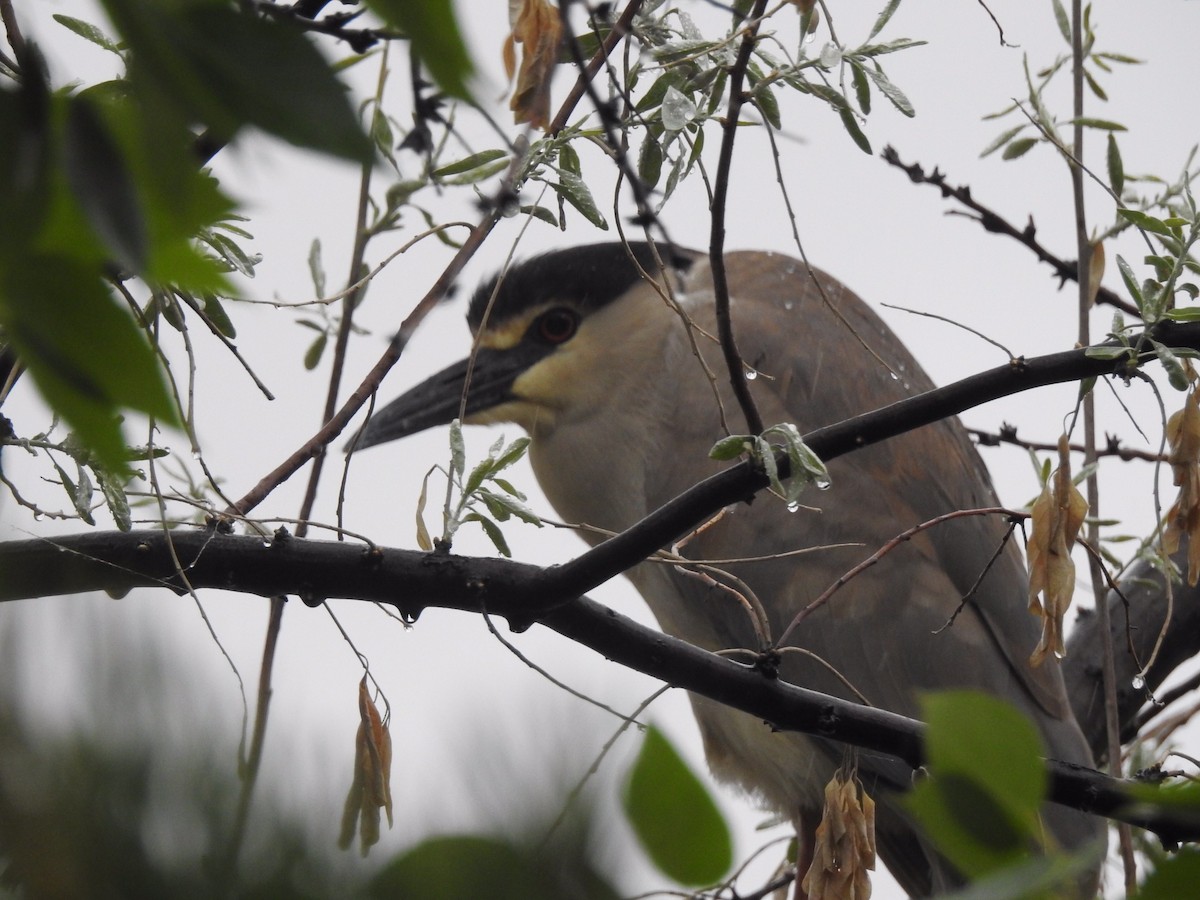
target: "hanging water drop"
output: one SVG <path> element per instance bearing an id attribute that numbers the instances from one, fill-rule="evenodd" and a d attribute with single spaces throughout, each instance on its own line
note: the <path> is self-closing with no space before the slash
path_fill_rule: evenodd
<path id="1" fill-rule="evenodd" d="M 759 374 L 758 371 L 752 368 L 748 368 L 746 372 L 745 377 L 747 381 L 752 381 L 756 380 Z"/>
<path id="2" fill-rule="evenodd" d="M 793 500 L 786 504 L 787 511 L 790 513 L 794 513 L 798 511 L 800 507 L 799 501 Z"/>
<path id="3" fill-rule="evenodd" d="M 1132 678 L 1132 687 L 1136 690 L 1140 691 L 1144 689 L 1146 684 L 1144 677 L 1139 673 Z"/>

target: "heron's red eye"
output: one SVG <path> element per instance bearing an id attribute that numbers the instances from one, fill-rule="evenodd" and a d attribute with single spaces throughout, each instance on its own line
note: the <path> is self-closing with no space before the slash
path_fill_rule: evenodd
<path id="1" fill-rule="evenodd" d="M 535 332 L 538 338 L 547 343 L 554 344 L 561 344 L 573 337 L 577 330 L 579 322 L 579 315 L 573 310 L 566 308 L 554 308 L 541 315 L 535 322 Z"/>

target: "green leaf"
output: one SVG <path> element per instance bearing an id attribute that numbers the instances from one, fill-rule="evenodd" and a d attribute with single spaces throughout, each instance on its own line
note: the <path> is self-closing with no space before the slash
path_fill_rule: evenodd
<path id="1" fill-rule="evenodd" d="M 871 108 L 871 100 L 870 83 L 863 66 L 854 59 L 850 59 L 852 78 L 852 85 L 855 91 L 856 99 L 860 109 L 864 115 L 869 115 Z"/>
<path id="2" fill-rule="evenodd" d="M 1069 897 L 1076 893 L 1081 880 L 1095 870 L 1102 858 L 1102 845 L 1097 845 L 1068 856 L 1036 856 L 1006 867 L 959 890 L 940 895 L 943 900 L 1030 900 L 1034 898 L 1048 898 Z"/>
<path id="3" fill-rule="evenodd" d="M 1143 883 L 1138 893 L 1139 900 L 1173 900 L 1191 895 L 1200 881 L 1200 852 L 1193 846 L 1185 846 L 1175 853 L 1161 860 Z"/>
<path id="4" fill-rule="evenodd" d="M 1132 358 L 1132 350 L 1128 347 L 1096 346 L 1086 348 L 1084 352 L 1087 358 L 1096 359 L 1116 359 L 1124 356 Z"/>
<path id="5" fill-rule="evenodd" d="M 1068 45 L 1072 44 L 1071 24 L 1065 9 L 1059 0 L 1052 0 L 1055 18 L 1061 34 Z"/>
<path id="6" fill-rule="evenodd" d="M 501 451 L 495 458 L 491 476 L 494 480 L 496 474 L 511 466 L 524 457 L 530 444 L 530 437 L 519 437 Z"/>
<path id="7" fill-rule="evenodd" d="M 520 213 L 545 222 L 551 226 L 558 227 L 558 219 L 552 211 L 542 206 L 536 205 L 524 205 L 519 208 Z"/>
<path id="8" fill-rule="evenodd" d="M 915 116 L 915 110 L 905 94 L 889 80 L 882 70 L 872 67 L 866 67 L 865 71 L 884 95 L 901 113 L 910 118 Z"/>
<path id="9" fill-rule="evenodd" d="M 119 477 L 114 476 L 101 466 L 95 465 L 93 469 L 111 515 L 112 515 L 116 526 L 120 531 L 127 532 L 133 528 L 127 496 L 122 482 Z"/>
<path id="10" fill-rule="evenodd" d="M 538 515 L 514 497 L 482 489 L 478 493 L 491 510 L 503 511 L 504 515 L 502 516 L 496 512 L 492 512 L 498 520 L 503 520 L 509 516 L 515 516 L 522 521 L 542 528 L 543 523 Z"/>
<path id="11" fill-rule="evenodd" d="M 1023 124 L 1007 130 L 1000 134 L 981 151 L 980 158 L 984 158 L 994 152 L 1001 147 L 1007 144 L 1027 126 Z"/>
<path id="12" fill-rule="evenodd" d="M 1107 137 L 1107 144 L 1106 161 L 1110 185 L 1114 193 L 1119 198 L 1123 192 L 1124 182 L 1124 170 L 1122 158 L 1114 135 L 1110 133 Z"/>
<path id="13" fill-rule="evenodd" d="M 625 812 L 643 848 L 652 861 L 662 872 L 684 886 L 716 883 L 732 866 L 732 844 L 728 827 L 711 796 L 660 730 L 652 726 L 647 729 L 641 750 L 630 774 L 623 798 Z"/>
<path id="14" fill-rule="evenodd" d="M 63 162 L 67 181 L 78 204 L 96 235 L 119 264 L 133 273 L 142 273 L 148 257 L 147 228 L 138 200 L 136 188 L 120 148 L 113 139 L 101 116 L 86 96 L 68 97 L 66 124 L 63 139 Z"/>
<path id="15" fill-rule="evenodd" d="M 80 466 L 79 473 L 82 477 L 78 485 L 70 478 L 58 462 L 51 457 L 51 461 L 59 476 L 61 484 L 68 495 L 77 515 L 87 524 L 94 526 L 95 522 L 91 514 L 90 507 L 91 487 L 90 480 L 86 481 L 82 480 L 87 477 Z"/>
<path id="16" fill-rule="evenodd" d="M 1038 838 L 1038 811 L 1045 795 L 1046 775 L 1041 758 L 1042 748 L 1036 729 L 1020 712 L 1000 699 L 973 691 L 948 691 L 922 697 L 922 717 L 928 724 L 926 746 L 931 777 L 920 783 L 907 803 L 938 847 L 963 873 L 973 877 L 986 875 L 1023 858 Z"/>
<path id="17" fill-rule="evenodd" d="M 371 161 L 374 146 L 361 127 L 346 92 L 323 57 L 298 27 L 240 11 L 241 7 L 205 1 L 182 4 L 145 3 L 140 0 L 103 0 L 105 8 L 134 53 L 134 80 L 141 90 L 164 93 L 214 130 L 220 138 L 231 139 L 243 125 L 255 125 L 291 143 L 360 162 Z M 425 10 L 429 2 L 407 4 Z"/>
<path id="18" fill-rule="evenodd" d="M 857 146 L 865 153 L 871 155 L 873 151 L 870 141 L 860 127 L 856 118 L 850 109 L 842 108 L 839 114 L 842 123 L 845 129 Z"/>
<path id="19" fill-rule="evenodd" d="M 1163 221 L 1144 212 L 1127 208 L 1118 208 L 1117 214 L 1134 225 L 1147 231 L 1170 237 L 1174 236 L 1170 227 Z"/>
<path id="20" fill-rule="evenodd" d="M 439 86 L 449 94 L 460 99 L 469 100 L 471 96 L 467 83 L 473 73 L 473 66 L 454 13 L 452 0 L 367 0 L 367 4 L 387 22 L 400 28 L 408 37 L 414 52 Z"/>
<path id="21" fill-rule="evenodd" d="M 71 31 L 98 46 L 120 56 L 122 48 L 108 37 L 101 29 L 91 23 L 69 16 L 61 14 L 54 14 L 53 19 Z"/>
<path id="22" fill-rule="evenodd" d="M 500 149 L 492 149 L 473 154 L 463 159 L 434 170 L 431 174 L 435 177 L 442 177 L 469 172 L 501 159 L 507 159 L 507 151 Z"/>
<path id="23" fill-rule="evenodd" d="M 320 238 L 314 238 L 311 245 L 307 260 L 310 276 L 313 284 L 316 297 L 321 298 L 325 297 L 326 283 L 326 275 L 322 262 Z"/>
<path id="24" fill-rule="evenodd" d="M 1107 102 L 1108 98 L 1107 94 L 1093 75 L 1085 68 L 1083 71 L 1084 78 L 1088 86 L 1096 97 L 1102 101 Z M 1103 67 L 1101 63 L 1097 64 Z"/>
<path id="25" fill-rule="evenodd" d="M 306 370 L 311 371 L 315 370 L 319 364 L 327 345 L 327 335 L 321 333 L 314 340 L 306 351 L 303 358 L 303 365 Z"/>
<path id="26" fill-rule="evenodd" d="M 450 422 L 449 439 L 451 455 L 450 468 L 450 480 L 456 483 L 460 481 L 465 469 L 465 446 L 461 422 L 457 417 Z"/>
<path id="27" fill-rule="evenodd" d="M 0 324 L 27 366 L 44 398 L 71 426 L 84 446 L 95 452 L 112 472 L 127 472 L 126 449 L 117 415 L 121 409 L 135 409 L 156 417 L 165 424 L 178 425 L 178 415 L 150 346 L 127 312 L 118 307 L 95 271 L 68 258 L 57 256 L 30 256 L 23 265 L 0 272 Z"/>
<path id="28" fill-rule="evenodd" d="M 1157 341 L 1149 340 L 1156 355 L 1167 374 L 1169 383 L 1177 390 L 1184 391 L 1188 389 L 1189 381 L 1183 366 L 1175 352 Z"/>
<path id="29" fill-rule="evenodd" d="M 596 227 L 605 230 L 609 228 L 603 215 L 597 207 L 589 189 L 584 181 L 576 174 L 563 170 L 558 170 L 559 182 L 549 184 L 553 189 Z"/>
<path id="30" fill-rule="evenodd" d="M 747 443 L 751 440 L 749 436 L 743 435 L 731 435 L 716 442 L 709 452 L 709 457 L 714 460 L 721 461 L 727 461 L 739 458 L 744 453 L 748 451 Z"/>
<path id="31" fill-rule="evenodd" d="M 572 173 L 576 175 L 581 175 L 581 162 L 577 152 L 569 143 L 563 143 L 558 150 L 558 164 L 561 169 Z"/>
<path id="32" fill-rule="evenodd" d="M 1090 128 L 1112 132 L 1121 132 L 1129 130 L 1124 125 L 1112 121 L 1089 117 L 1081 117 L 1070 120 L 1067 124 L 1078 124 Z"/>
<path id="33" fill-rule="evenodd" d="M 900 4 L 901 0 L 889 0 L 888 4 L 878 16 L 868 36 L 867 40 L 873 39 L 886 25 L 893 15 Z"/>
<path id="34" fill-rule="evenodd" d="M 1130 296 L 1139 310 L 1142 310 L 1146 302 L 1142 294 L 1141 289 L 1131 268 L 1122 256 L 1118 254 L 1117 259 L 1118 270 L 1126 287 L 1130 294 Z"/>
<path id="35" fill-rule="evenodd" d="M 653 135 L 647 134 L 643 139 L 640 149 L 638 163 L 638 174 L 647 187 L 652 188 L 656 186 L 660 179 L 664 156 L 660 145 Z"/>
<path id="36" fill-rule="evenodd" d="M 204 294 L 204 311 L 210 324 L 222 335 L 232 340 L 237 337 L 237 331 L 217 296 L 212 294 Z"/>
<path id="37" fill-rule="evenodd" d="M 1024 138 L 1010 142 L 1002 154 L 1002 159 L 1007 160 L 1012 160 L 1024 155 L 1038 143 L 1039 138 Z"/>
<path id="38" fill-rule="evenodd" d="M 474 513 L 466 515 L 464 521 L 478 522 L 499 553 L 506 558 L 511 558 L 512 554 L 502 531 L 498 525 L 484 516 Z"/>
<path id="39" fill-rule="evenodd" d="M 449 835 L 429 839 L 389 861 L 371 880 L 364 895 L 371 900 L 427 900 L 432 897 L 441 900 L 559 900 L 617 900 L 618 894 L 589 864 L 582 853 L 529 850 L 503 839 L 473 835 Z M 518 803 L 513 815 L 518 823 L 522 809 Z"/>

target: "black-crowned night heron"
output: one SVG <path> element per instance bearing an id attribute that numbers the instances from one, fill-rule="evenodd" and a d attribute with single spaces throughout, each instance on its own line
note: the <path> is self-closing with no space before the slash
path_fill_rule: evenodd
<path id="1" fill-rule="evenodd" d="M 659 246 L 664 272 L 648 245 L 610 243 L 552 252 L 521 263 L 477 289 L 467 317 L 479 344 L 465 405 L 467 423 L 515 422 L 530 432 L 532 469 L 549 500 L 564 519 L 619 532 L 719 468 L 708 450 L 724 433 L 717 393 L 730 429 L 746 431 L 714 336 L 713 287 L 706 255 Z M 781 676 L 797 684 L 852 700 L 842 677 L 875 706 L 918 717 L 917 694 L 929 690 L 972 687 L 1005 698 L 1036 722 L 1050 757 L 1091 766 L 1090 752 L 1070 711 L 1060 674 L 1053 661 L 1032 669 L 1027 660 L 1039 639 L 1039 624 L 1026 612 L 1027 576 L 1013 541 L 988 568 L 1002 540 L 1004 523 L 975 516 L 928 529 L 851 582 L 798 628 L 789 642 L 812 652 L 783 654 Z M 987 473 L 958 421 L 941 422 L 831 462 L 832 490 L 806 495 L 798 511 L 765 496 L 731 511 L 687 542 L 684 553 L 695 560 L 767 557 L 815 545 L 844 545 L 804 555 L 721 565 L 746 583 L 765 607 L 774 636 L 847 569 L 909 527 L 953 510 L 996 505 Z M 803 433 L 933 387 L 929 379 L 884 323 L 841 283 L 781 254 L 741 252 L 726 256 L 736 338 L 743 359 L 759 374 L 750 384 L 765 423 L 794 422 Z M 824 786 L 841 760 L 841 750 L 800 735 L 777 733 L 751 716 L 697 697 L 691 698 L 713 772 L 797 821 L 800 835 L 809 834 L 821 817 Z M 707 649 L 761 648 L 749 617 L 734 595 L 661 564 L 644 564 L 628 573 L 665 631 Z M 957 874 L 921 837 L 884 784 L 877 785 L 879 853 L 903 886 L 913 895 L 938 892 L 961 882 Z M 375 414 L 360 437 L 360 449 L 449 422 L 458 415 L 467 367 L 464 361 L 429 379 Z M 1104 834 L 1097 819 L 1049 805 L 1042 816 L 1050 841 L 1075 848 Z M 888 779 L 886 762 L 862 758 L 858 770 L 868 785 Z M 944 626 L 974 586 L 969 602 L 950 627 Z"/>

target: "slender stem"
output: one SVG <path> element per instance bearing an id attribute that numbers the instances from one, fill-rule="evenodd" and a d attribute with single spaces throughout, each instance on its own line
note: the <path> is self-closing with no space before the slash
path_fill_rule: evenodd
<path id="1" fill-rule="evenodd" d="M 1084 195 L 1084 129 L 1082 123 L 1084 112 L 1084 69 L 1082 0 L 1072 0 L 1073 142 L 1070 168 L 1074 201 L 1078 266 L 1078 341 L 1080 346 L 1090 346 L 1090 311 L 1093 299 L 1091 263 L 1092 246 L 1088 235 Z M 1104 575 L 1096 555 L 1089 555 L 1089 567 L 1097 613 L 1100 619 L 1108 771 L 1115 777 L 1121 777 L 1122 762 L 1114 653 Z M 1100 497 L 1098 479 L 1094 465 L 1097 458 L 1094 393 L 1089 391 L 1083 399 L 1084 436 L 1084 464 L 1093 467 L 1085 482 L 1090 515 L 1087 530 L 1087 542 L 1093 547 L 1100 547 Z M 1136 892 L 1136 865 L 1129 826 L 1118 826 L 1118 837 L 1124 866 L 1126 894 L 1132 897 Z"/>
<path id="2" fill-rule="evenodd" d="M 727 107 L 711 205 L 711 225 L 709 247 L 710 265 L 713 276 L 718 333 L 732 388 L 745 417 L 750 434 L 760 434 L 765 428 L 750 392 L 743 368 L 743 361 L 737 348 L 730 311 L 730 298 L 724 259 L 726 209 L 734 146 L 740 112 L 745 100 L 742 90 L 743 82 L 756 41 L 759 23 L 766 6 L 766 0 L 756 0 L 744 24 L 744 31 L 738 54 L 729 76 L 729 102 Z"/>

